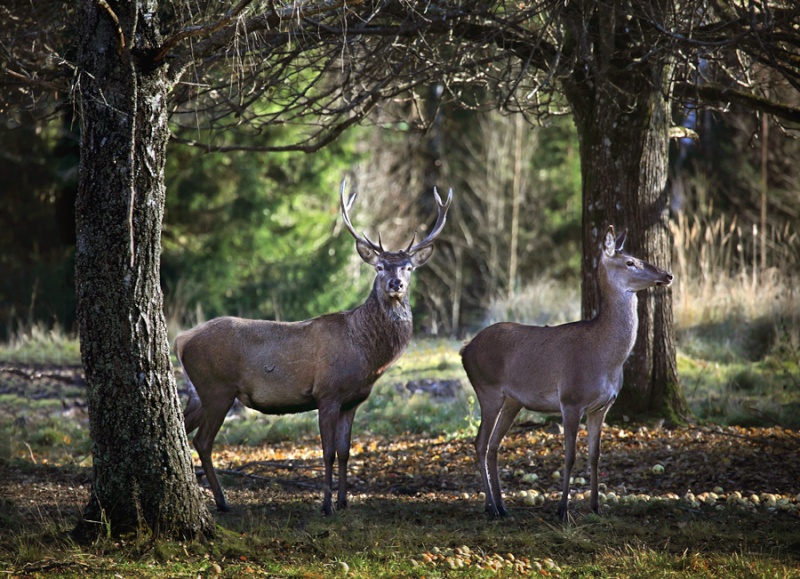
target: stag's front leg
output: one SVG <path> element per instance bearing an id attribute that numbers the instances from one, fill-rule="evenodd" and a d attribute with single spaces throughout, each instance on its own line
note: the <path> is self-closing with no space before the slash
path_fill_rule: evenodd
<path id="1" fill-rule="evenodd" d="M 324 469 L 324 494 L 322 510 L 324 515 L 328 516 L 332 515 L 332 497 L 333 467 L 336 454 L 336 433 L 340 410 L 340 404 L 332 402 L 321 402 L 319 406 L 319 414 L 318 416 L 323 455 Z"/>
<path id="2" fill-rule="evenodd" d="M 347 468 L 351 443 L 351 434 L 356 408 L 356 406 L 346 411 L 341 412 L 338 419 L 336 437 L 336 449 L 338 460 L 338 486 L 337 509 L 343 509 L 347 508 Z"/>

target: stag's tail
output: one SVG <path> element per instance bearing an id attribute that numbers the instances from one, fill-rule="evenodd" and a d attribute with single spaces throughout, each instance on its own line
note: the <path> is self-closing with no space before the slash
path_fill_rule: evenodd
<path id="1" fill-rule="evenodd" d="M 176 339 L 175 348 L 176 354 L 188 386 L 189 392 L 189 398 L 186 406 L 184 410 L 184 424 L 187 435 L 195 430 L 199 425 L 203 416 L 203 408 L 202 403 L 187 371 L 183 364 L 181 357 L 184 343 L 180 340 L 181 336 Z"/>

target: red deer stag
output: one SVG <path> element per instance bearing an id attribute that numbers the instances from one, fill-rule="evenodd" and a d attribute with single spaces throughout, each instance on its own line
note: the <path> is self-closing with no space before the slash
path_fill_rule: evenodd
<path id="1" fill-rule="evenodd" d="M 432 255 L 435 241 L 443 228 L 452 199 L 452 189 L 445 204 L 434 189 L 438 212 L 435 224 L 425 239 L 397 252 L 386 251 L 381 245 L 357 233 L 350 221 L 348 213 L 356 197 L 354 192 L 345 203 L 343 180 L 340 193 L 341 212 L 344 225 L 356 241 L 356 251 L 365 262 L 375 267 L 376 275 L 371 293 L 364 303 L 353 310 L 329 314 L 301 322 L 282 322 L 224 317 L 213 319 L 179 335 L 176 341 L 176 352 L 187 379 L 193 388 L 183 417 L 187 434 L 197 429 L 193 442 L 212 490 L 218 510 L 227 512 L 228 506 L 212 465 L 212 445 L 226 415 L 236 399 L 246 406 L 267 414 L 294 413 L 317 409 L 325 469 L 323 511 L 327 515 L 332 514 L 332 482 L 334 461 L 338 454 L 338 485 L 337 508 L 347 507 L 346 481 L 352 426 L 357 407 L 368 398 L 374 383 L 403 352 L 412 337 L 412 315 L 408 298 L 409 283 L 413 269 L 423 265 Z"/>
<path id="2" fill-rule="evenodd" d="M 461 350 L 462 362 L 480 403 L 481 421 L 475 444 L 480 474 L 485 488 L 487 514 L 494 518 L 508 513 L 503 505 L 497 463 L 499 445 L 522 408 L 543 412 L 561 412 L 564 431 L 565 465 L 561 500 L 558 509 L 559 519 L 567 520 L 570 478 L 575 459 L 577 430 L 583 414 L 587 417 L 589 459 L 591 472 L 591 508 L 595 513 L 599 510 L 597 473 L 602 424 L 622 385 L 623 364 L 633 348 L 638 326 L 636 292 L 655 286 L 670 286 L 673 275 L 622 252 L 627 230 L 615 239 L 613 227 L 608 227 L 598 267 L 600 310 L 594 319 L 569 323 L 553 327 L 530 326 L 513 323 L 497 323 L 482 330 Z"/>

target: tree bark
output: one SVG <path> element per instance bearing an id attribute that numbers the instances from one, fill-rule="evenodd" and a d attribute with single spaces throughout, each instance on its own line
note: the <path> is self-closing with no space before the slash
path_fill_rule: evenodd
<path id="1" fill-rule="evenodd" d="M 77 235 L 76 276 L 79 333 L 86 380 L 93 459 L 93 486 L 90 501 L 75 534 L 88 538 L 100 532 L 116 534 L 145 530 L 160 535 L 195 537 L 209 535 L 214 529 L 196 482 L 171 365 L 161 289 L 159 283 L 162 223 L 165 197 L 164 166 L 168 135 L 166 99 L 170 87 L 162 68 L 150 66 L 144 55 L 158 40 L 155 2 L 86 2 L 82 6 L 79 27 L 79 75 L 75 84 L 81 130 L 81 161 L 76 216 Z"/>
<path id="2" fill-rule="evenodd" d="M 565 93 L 570 103 L 578 133 L 581 153 L 583 205 L 582 316 L 589 319 L 597 314 L 599 297 L 596 274 L 597 261 L 606 227 L 610 224 L 618 229 L 629 228 L 626 248 L 631 254 L 669 271 L 671 248 L 668 220 L 669 199 L 665 188 L 668 164 L 669 104 L 668 95 L 670 64 L 658 58 L 631 66 L 631 60 L 607 58 L 605 47 L 619 39 L 613 14 L 598 16 L 596 48 L 591 66 L 577 68 L 565 84 Z M 690 412 L 680 387 L 677 366 L 671 289 L 658 288 L 639 293 L 639 328 L 634 348 L 624 367 L 624 384 L 613 412 L 634 418 L 663 417 L 673 422 L 683 422 Z"/>

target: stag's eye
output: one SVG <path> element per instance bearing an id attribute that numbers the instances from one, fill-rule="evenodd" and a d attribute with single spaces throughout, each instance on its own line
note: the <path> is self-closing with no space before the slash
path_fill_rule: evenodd
<path id="1" fill-rule="evenodd" d="M 377 272 L 381 272 L 384 270 L 384 266 L 381 264 L 379 264 L 375 266 L 375 268 Z"/>
<path id="2" fill-rule="evenodd" d="M 627 266 L 629 267 L 633 267 L 635 266 L 635 262 L 632 260 L 628 260 L 627 262 Z"/>

